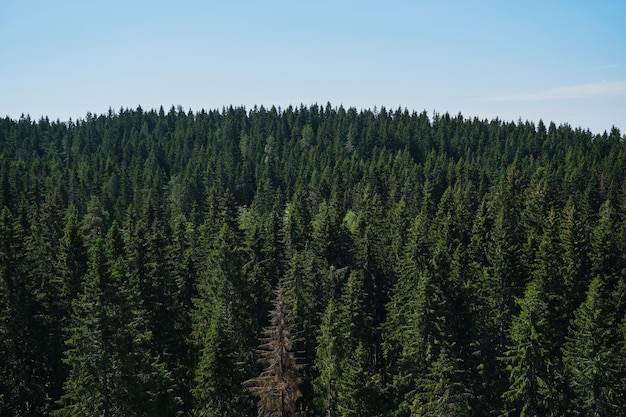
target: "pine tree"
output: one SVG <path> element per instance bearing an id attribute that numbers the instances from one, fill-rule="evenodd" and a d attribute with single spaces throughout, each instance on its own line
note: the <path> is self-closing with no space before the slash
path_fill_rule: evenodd
<path id="1" fill-rule="evenodd" d="M 546 170 L 543 167 L 538 169 L 534 172 L 530 183 L 527 189 L 523 208 L 520 214 L 520 222 L 523 227 L 526 240 L 523 247 L 522 254 L 527 264 L 532 262 L 539 245 L 539 241 L 543 235 L 544 231 L 545 221 L 547 218 L 551 203 L 550 198 L 550 188 L 548 182 Z"/>
<path id="2" fill-rule="evenodd" d="M 379 380 L 371 362 L 371 352 L 375 347 L 370 346 L 372 315 L 366 303 L 367 298 L 364 289 L 364 271 L 352 271 L 346 281 L 339 283 L 343 286 L 338 300 L 331 298 L 324 314 L 317 345 L 314 367 L 320 373 L 314 381 L 314 389 L 320 399 L 315 404 L 321 414 L 345 416 L 377 414 L 380 404 Z"/>
<path id="3" fill-rule="evenodd" d="M 382 412 L 382 405 L 381 378 L 374 362 L 380 347 L 376 342 L 376 332 L 372 329 L 374 317 L 373 308 L 368 302 L 368 294 L 366 290 L 366 273 L 362 271 L 351 271 L 346 282 L 343 287 L 339 304 L 337 325 L 340 336 L 341 349 L 342 353 L 338 358 L 338 365 L 341 369 L 338 385 L 338 408 L 341 416 L 356 415 L 375 415 Z"/>
<path id="4" fill-rule="evenodd" d="M 591 269 L 592 276 L 600 276 L 610 297 L 608 301 L 613 308 L 605 313 L 613 315 L 612 322 L 618 322 L 626 312 L 626 303 L 624 303 L 624 269 L 626 269 L 626 258 L 620 249 L 621 242 L 618 239 L 618 234 L 619 226 L 617 220 L 616 211 L 610 200 L 606 200 L 601 206 L 598 213 L 599 218 L 597 224 L 592 231 L 591 238 L 591 249 L 590 253 Z M 616 332 L 613 332 L 613 338 L 617 337 Z"/>
<path id="5" fill-rule="evenodd" d="M 258 376 L 247 381 L 246 384 L 252 393 L 259 398 L 258 403 L 259 416 L 267 417 L 292 417 L 296 415 L 298 401 L 302 395 L 300 387 L 303 381 L 299 371 L 304 367 L 298 361 L 295 345 L 297 338 L 294 324 L 289 321 L 288 305 L 282 284 L 279 282 L 275 294 L 274 306 L 270 314 L 270 326 L 264 328 L 258 353 L 260 362 L 264 367 L 263 372 Z"/>

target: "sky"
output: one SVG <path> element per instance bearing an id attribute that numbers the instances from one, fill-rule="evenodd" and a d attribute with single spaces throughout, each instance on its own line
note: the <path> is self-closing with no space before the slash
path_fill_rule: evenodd
<path id="1" fill-rule="evenodd" d="M 622 0 L 502 0 L 376 1 L 360 0 L 276 1 L 112 0 L 0 0 L 0 117 L 20 118 L 23 113 L 38 121 L 42 117 L 64 121 L 109 111 L 141 106 L 144 110 L 182 106 L 185 110 L 220 109 L 231 105 L 281 107 L 329 103 L 334 107 L 405 109 L 419 112 L 461 114 L 467 118 L 555 122 L 601 133 L 615 126 L 626 134 L 626 1 Z"/>

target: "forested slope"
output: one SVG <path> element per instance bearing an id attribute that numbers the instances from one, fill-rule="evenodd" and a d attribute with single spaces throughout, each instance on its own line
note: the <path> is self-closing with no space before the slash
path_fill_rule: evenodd
<path id="1" fill-rule="evenodd" d="M 289 345 L 297 411 L 310 416 L 369 416 L 626 415 L 626 143 L 617 128 L 600 136 L 564 125 L 502 122 L 396 110 L 365 111 L 316 106 L 284 109 L 231 108 L 208 112 L 122 110 L 67 123 L 4 118 L 0 124 L 0 416 L 174 416 L 256 416 L 258 393 L 268 379 L 273 333 L 291 336 Z"/>

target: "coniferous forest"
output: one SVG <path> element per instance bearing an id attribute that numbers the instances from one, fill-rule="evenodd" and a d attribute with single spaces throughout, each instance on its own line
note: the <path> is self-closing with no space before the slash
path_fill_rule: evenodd
<path id="1" fill-rule="evenodd" d="M 390 416 L 626 416 L 626 141 L 618 129 L 602 134 L 551 123 L 509 122 L 385 109 L 361 110 L 316 105 L 296 108 L 228 108 L 212 111 L 122 109 L 69 122 L 0 119 L 0 416 Z"/>

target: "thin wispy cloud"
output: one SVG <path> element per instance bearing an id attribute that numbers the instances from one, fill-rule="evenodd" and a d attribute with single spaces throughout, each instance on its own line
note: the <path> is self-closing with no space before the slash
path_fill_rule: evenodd
<path id="1" fill-rule="evenodd" d="M 623 67 L 623 65 L 619 64 L 608 64 L 604 65 L 601 65 L 596 68 L 606 70 L 609 69 L 618 69 Z"/>
<path id="2" fill-rule="evenodd" d="M 476 100 L 481 101 L 503 102 L 508 101 L 537 101 L 567 99 L 588 98 L 611 97 L 626 97 L 626 80 L 620 80 L 622 81 L 592 83 L 552 88 L 533 93 L 526 94 L 508 95 L 495 96 L 479 98 Z"/>

